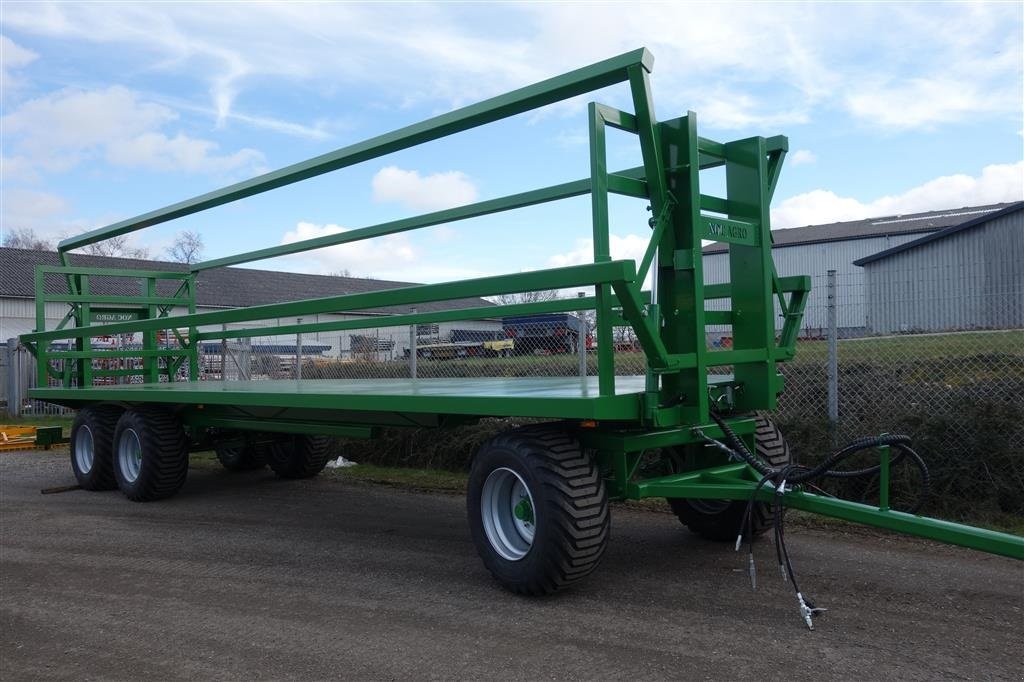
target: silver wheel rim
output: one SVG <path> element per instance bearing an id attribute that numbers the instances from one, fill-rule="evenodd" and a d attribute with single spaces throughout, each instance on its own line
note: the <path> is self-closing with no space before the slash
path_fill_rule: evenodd
<path id="1" fill-rule="evenodd" d="M 529 551 L 533 543 L 536 526 L 536 510 L 531 493 L 522 478 L 515 472 L 507 468 L 498 468 L 491 472 L 484 483 L 481 496 L 481 515 L 486 536 L 494 551 L 507 561 L 520 561 Z"/>
<path id="2" fill-rule="evenodd" d="M 88 426 L 83 425 L 79 427 L 76 433 L 74 446 L 76 466 L 82 474 L 88 474 L 92 469 L 95 457 L 95 448 L 93 434 Z"/>
<path id="3" fill-rule="evenodd" d="M 125 481 L 129 483 L 135 482 L 140 473 L 142 457 L 142 449 L 140 440 L 136 432 L 132 429 L 125 429 L 122 433 L 118 443 L 118 449 L 117 453 L 119 469 Z"/>

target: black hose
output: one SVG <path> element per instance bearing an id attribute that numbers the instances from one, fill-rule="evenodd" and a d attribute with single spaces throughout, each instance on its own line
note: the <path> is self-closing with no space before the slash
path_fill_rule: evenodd
<path id="1" fill-rule="evenodd" d="M 784 519 L 782 500 L 790 485 L 806 485 L 813 488 L 813 482 L 825 478 L 852 478 L 874 476 L 881 472 L 882 464 L 853 470 L 841 470 L 833 468 L 860 451 L 887 446 L 897 451 L 889 463 L 890 468 L 909 458 L 920 472 L 921 480 L 920 492 L 914 505 L 907 511 L 916 514 L 927 500 L 930 487 L 930 476 L 926 463 L 910 446 L 911 439 L 906 435 L 890 434 L 860 438 L 833 453 L 816 466 L 810 467 L 789 463 L 777 468 L 750 451 L 721 415 L 713 411 L 709 415 L 721 429 L 728 444 L 724 447 L 730 455 L 745 462 L 763 476 L 753 490 L 742 516 L 736 546 L 738 550 L 745 534 L 751 559 L 751 580 L 754 585 L 753 548 L 753 509 L 762 488 L 770 481 L 776 489 L 771 504 L 776 555 L 783 576 L 791 581 L 800 605 L 801 614 L 808 626 L 812 628 L 810 619 L 826 609 L 819 609 L 801 594 L 785 540 Z"/>

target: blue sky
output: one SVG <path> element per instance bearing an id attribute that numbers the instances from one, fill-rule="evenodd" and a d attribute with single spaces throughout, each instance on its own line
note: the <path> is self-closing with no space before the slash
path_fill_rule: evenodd
<path id="1" fill-rule="evenodd" d="M 682 4 L 411 4 L 18 3 L 7 0 L 0 7 L 2 66 L 2 230 L 27 227 L 54 239 L 93 228 L 220 187 L 640 46 L 656 55 L 652 78 L 657 114 L 664 120 L 695 109 L 702 135 L 723 141 L 755 135 L 788 134 L 791 152 L 772 207 L 774 228 L 1024 199 L 1024 20 L 1021 3 L 921 4 Z M 626 89 L 619 87 L 138 233 L 133 239 L 159 257 L 180 229 L 201 231 L 207 259 L 587 176 L 585 109 L 588 98 L 627 108 Z M 402 281 L 434 281 L 589 261 L 589 202 L 574 200 L 254 265 L 310 272 L 339 271 Z M 645 244 L 646 216 L 640 201 L 613 201 L 613 256 L 635 258 Z M 609 163 L 616 168 L 638 165 L 639 153 L 629 136 L 610 137 Z"/>

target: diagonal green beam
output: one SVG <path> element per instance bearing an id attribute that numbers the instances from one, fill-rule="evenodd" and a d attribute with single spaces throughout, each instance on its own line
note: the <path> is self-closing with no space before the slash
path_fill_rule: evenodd
<path id="1" fill-rule="evenodd" d="M 630 69 L 638 66 L 649 72 L 653 65 L 653 57 L 644 47 L 601 62 L 399 129 L 236 184 L 61 241 L 57 249 L 62 253 L 110 238 L 169 221 L 382 156 L 625 81 L 629 78 Z"/>
<path id="2" fill-rule="evenodd" d="M 383 291 L 344 295 L 153 319 L 133 321 L 28 334 L 21 336 L 25 340 L 36 342 L 46 340 L 132 333 L 179 327 L 234 323 L 335 312 L 357 311 L 366 309 L 446 301 L 509 293 L 589 286 L 635 281 L 635 265 L 633 261 L 611 261 L 600 263 L 435 284 L 410 286 Z"/>
<path id="3" fill-rule="evenodd" d="M 334 246 L 487 215 L 511 209 L 522 208 L 587 194 L 591 191 L 591 180 L 586 178 L 504 197 L 487 200 L 458 207 L 339 233 L 251 251 L 193 264 L 190 269 L 195 272 L 309 251 L 330 246 Z M 635 196 L 644 188 L 644 168 L 638 167 L 618 172 L 615 190 L 619 193 Z"/>

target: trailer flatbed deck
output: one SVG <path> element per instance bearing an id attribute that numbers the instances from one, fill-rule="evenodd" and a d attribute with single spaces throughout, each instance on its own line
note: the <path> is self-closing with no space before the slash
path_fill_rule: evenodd
<path id="1" fill-rule="evenodd" d="M 229 381 L 206 381 L 112 385 L 76 388 L 33 388 L 34 397 L 71 407 L 100 402 L 135 404 L 140 403 L 159 403 L 179 405 L 214 405 L 342 410 L 346 411 L 432 413 L 490 416 L 516 415 L 573 419 L 639 419 L 645 383 L 644 376 L 616 376 L 615 395 L 599 395 L 598 376 L 584 377 L 428 378 Z M 732 375 L 711 375 L 708 380 L 711 386 L 732 382 Z"/>

